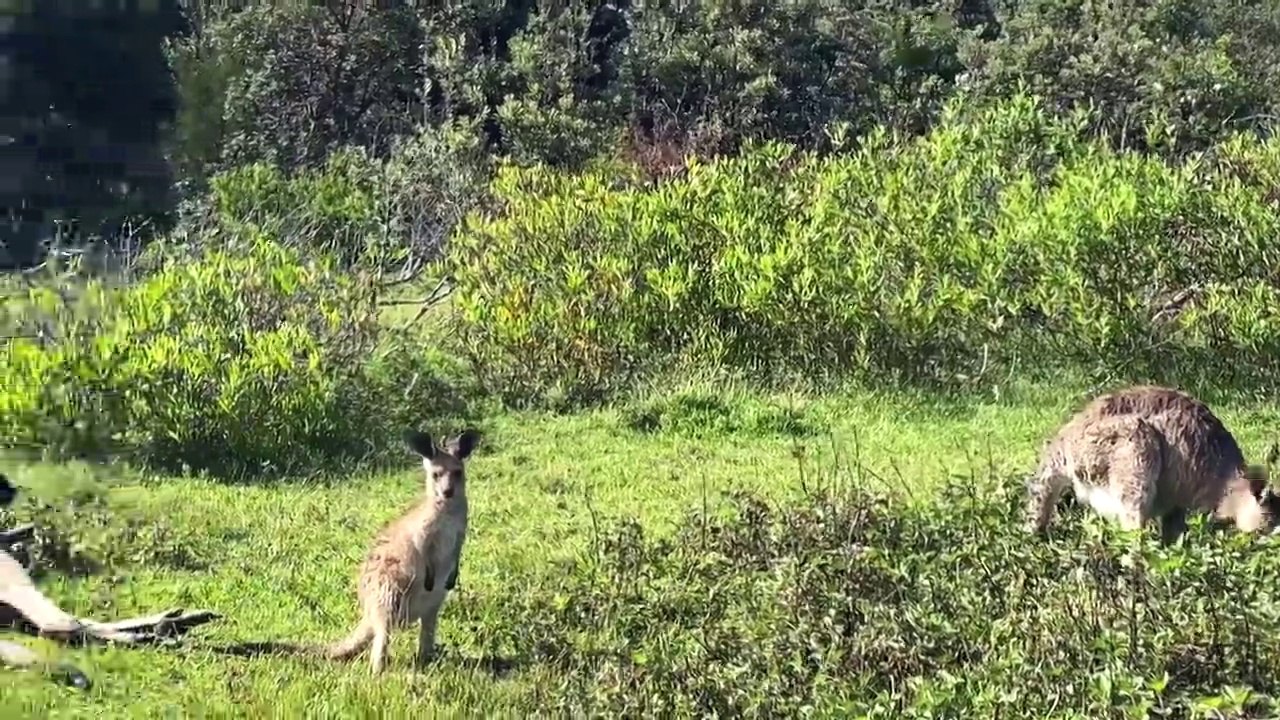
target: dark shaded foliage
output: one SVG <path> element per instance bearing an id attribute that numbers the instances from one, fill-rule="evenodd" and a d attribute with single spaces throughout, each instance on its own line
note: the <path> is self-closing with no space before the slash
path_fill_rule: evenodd
<path id="1" fill-rule="evenodd" d="M 131 221 L 161 220 L 171 206 L 172 175 L 161 148 L 161 131 L 176 113 L 177 98 L 162 46 L 163 39 L 182 35 L 188 29 L 177 0 L 137 4 L 106 4 L 95 10 L 85 3 L 50 2 L 24 3 L 26 11 L 5 16 L 6 87 L 0 134 L 6 135 L 0 194 L 0 209 L 19 223 L 0 223 L 0 241 L 9 251 L 0 255 L 0 265 L 33 263 L 40 255 L 37 243 L 59 231 L 73 236 L 96 235 L 113 236 L 125 231 Z"/>
<path id="2" fill-rule="evenodd" d="M 8 95 L 21 101 L 4 119 L 19 149 L 4 160 L 21 182 L 5 190 L 7 206 L 39 225 L 65 215 L 89 231 L 111 230 L 129 215 L 153 216 L 167 207 L 168 176 L 156 129 L 174 119 L 170 157 L 185 194 L 198 196 L 210 174 L 262 160 L 288 170 L 319 167 L 335 149 L 354 144 L 377 158 L 387 158 L 397 140 L 453 120 L 474 126 L 490 152 L 524 162 L 576 167 L 603 155 L 623 154 L 642 161 L 654 175 L 671 174 L 676 157 L 734 152 L 747 140 L 778 139 L 821 150 L 839 149 L 878 125 L 916 134 L 933 127 L 945 102 L 958 91 L 992 99 L 1029 86 L 1061 113 L 1090 106 L 1099 120 L 1089 129 L 1117 145 L 1177 157 L 1208 146 L 1235 130 L 1268 130 L 1280 89 L 1280 4 L 1151 0 L 1096 6 L 1078 1 L 898 0 L 833 4 L 809 0 L 651 4 L 598 0 L 542 5 L 524 0 L 500 3 L 196 3 L 191 13 L 198 31 L 187 39 L 175 3 L 160 3 L 161 12 L 107 17 L 65 13 L 75 3 L 39 3 L 40 11 L 18 17 L 10 31 L 10 55 L 17 69 Z M 28 225 L 9 231 L 27 247 L 43 232 Z M 122 196 L 107 189 L 117 179 L 130 179 L 135 187 Z M 171 78 L 160 59 L 163 39 L 170 38 Z M 183 102 L 174 118 L 173 79 Z"/>

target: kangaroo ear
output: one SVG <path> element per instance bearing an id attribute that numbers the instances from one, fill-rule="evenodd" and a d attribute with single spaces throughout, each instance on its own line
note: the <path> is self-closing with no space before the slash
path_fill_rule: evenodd
<path id="1" fill-rule="evenodd" d="M 446 448 L 447 452 L 460 460 L 466 459 L 480 442 L 481 435 L 477 430 L 471 429 L 466 429 L 460 434 L 448 442 Z"/>
<path id="2" fill-rule="evenodd" d="M 440 452 L 434 440 L 427 434 L 420 431 L 411 429 L 404 432 L 403 439 L 406 445 L 410 450 L 426 459 L 432 459 Z"/>
<path id="3" fill-rule="evenodd" d="M 1266 458 L 1266 463 L 1269 468 L 1274 466 L 1280 459 L 1280 445 L 1273 441 L 1269 448 Z"/>

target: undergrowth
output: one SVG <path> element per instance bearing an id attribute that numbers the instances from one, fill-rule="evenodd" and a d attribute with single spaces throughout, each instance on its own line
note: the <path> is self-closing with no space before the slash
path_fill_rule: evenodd
<path id="1" fill-rule="evenodd" d="M 1048 378 L 1065 369 L 1231 386 L 1264 386 L 1275 378 L 1277 292 L 1270 274 L 1278 259 L 1272 238 L 1280 227 L 1274 196 L 1280 143 L 1241 136 L 1176 165 L 1081 139 L 1078 126 L 1089 118 L 1058 119 L 1036 98 L 1022 96 L 992 104 L 952 103 L 940 124 L 920 139 L 873 133 L 852 150 L 826 157 L 771 143 L 713 163 L 690 162 L 686 174 L 664 183 L 644 183 L 608 167 L 572 175 L 545 167 L 503 167 L 491 187 L 497 213 L 472 216 L 449 243 L 449 268 L 456 281 L 459 332 L 480 382 L 512 404 L 579 405 L 608 401 L 683 359 L 740 370 L 768 384 L 781 377 L 858 382 L 871 387 L 985 388 L 1010 376 Z"/>
<path id="2" fill-rule="evenodd" d="M 738 434 L 751 436 L 778 435 L 793 437 L 808 437 L 816 435 L 823 429 L 819 421 L 812 417 L 799 405 L 760 401 L 746 397 L 729 397 L 725 391 L 716 392 L 709 388 L 690 387 L 672 392 L 656 393 L 648 397 L 639 397 L 621 408 L 620 419 L 623 428 L 644 433 L 668 432 L 691 438 Z"/>
<path id="3" fill-rule="evenodd" d="M 555 681 L 536 685 L 536 706 L 547 712 L 597 716 L 889 717 L 1274 717 L 1280 654 L 1275 638 L 1280 564 L 1266 546 L 1196 526 L 1184 546 L 1160 549 L 1151 533 L 1138 540 L 1075 512 L 1061 513 L 1052 540 L 1029 540 L 1018 527 L 1019 483 L 1008 483 L 976 493 L 971 485 L 955 481 L 932 503 L 904 510 L 862 490 L 816 489 L 803 501 L 776 505 L 746 494 L 733 497 L 730 512 L 693 512 L 673 537 L 649 537 L 639 521 L 625 520 L 595 538 L 595 552 L 525 592 L 460 602 L 455 616 L 491 650 L 552 668 Z"/>
<path id="4" fill-rule="evenodd" d="M 91 472 L 59 473 L 55 487 L 45 484 L 34 491 L 21 485 L 15 501 L 6 507 L 0 507 L 0 529 L 10 529 L 30 524 L 34 529 L 33 537 L 6 549 L 38 580 L 49 574 L 78 577 L 108 573 L 114 574 L 140 567 L 195 571 L 205 570 L 210 563 L 209 544 L 201 538 L 201 528 L 177 526 L 163 518 L 150 517 L 125 503 L 109 501 L 108 487 L 93 478 Z M 31 481 L 24 477 L 22 483 Z"/>
<path id="5" fill-rule="evenodd" d="M 381 326 L 374 287 L 366 277 L 339 272 L 325 257 L 307 257 L 287 246 L 261 239 L 231 250 L 169 256 L 156 248 L 157 267 L 138 282 L 118 288 L 95 277 L 70 286 L 53 282 L 33 286 L 21 300 L 15 323 L 25 334 L 0 349 L 0 446 L 59 457 L 125 457 L 141 465 L 169 472 L 196 471 L 232 478 L 305 473 L 384 458 L 404 427 L 466 414 L 466 401 L 443 376 L 435 356 L 411 333 Z"/>

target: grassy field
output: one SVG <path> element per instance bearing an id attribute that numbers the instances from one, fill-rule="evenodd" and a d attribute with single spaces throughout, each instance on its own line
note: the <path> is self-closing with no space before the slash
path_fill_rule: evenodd
<path id="1" fill-rule="evenodd" d="M 859 486 L 888 493 L 891 507 L 921 506 L 941 486 L 972 481 L 976 488 L 1001 488 L 1007 498 L 1033 462 L 1039 443 L 1082 397 L 1081 389 L 1027 390 L 998 401 L 942 405 L 857 395 L 838 398 L 762 397 L 691 389 L 660 394 L 647 402 L 577 416 L 505 415 L 485 424 L 486 442 L 470 463 L 471 528 L 458 591 L 448 599 L 441 627 L 442 659 L 422 671 L 412 665 L 417 633 L 404 631 L 394 640 L 391 671 L 371 681 L 366 657 L 349 666 L 285 657 L 238 658 L 218 651 L 230 643 L 276 639 L 323 641 L 343 636 L 355 619 L 353 571 L 375 529 L 415 499 L 421 474 L 407 452 L 402 472 L 238 487 L 196 479 L 159 479 L 82 466 L 10 466 L 15 483 L 55 505 L 76 488 L 109 486 L 109 509 L 57 513 L 53 521 L 80 537 L 86 555 L 103 555 L 107 568 L 86 578 L 51 574 L 40 581 L 52 597 L 76 614 L 106 619 L 153 612 L 169 606 L 206 607 L 226 617 L 199 630 L 178 650 L 47 650 L 77 663 L 96 683 L 87 694 L 59 687 L 33 673 L 0 675 L 5 716 L 332 716 L 336 717 L 521 716 L 545 707 L 545 693 L 571 694 L 573 665 L 532 659 L 540 603 L 559 594 L 582 592 L 564 568 L 587 567 L 616 518 L 637 518 L 648 532 L 669 536 L 689 510 L 721 507 L 730 490 L 750 490 L 772 500 L 793 501 L 814 488 Z M 1251 455 L 1262 454 L 1276 420 L 1274 408 L 1238 403 L 1220 407 Z M 851 691 L 833 687 L 827 701 L 814 696 L 815 713 L 834 713 Z M 1066 709 L 1066 716 L 1088 717 L 1087 708 Z M 667 640 L 682 636 L 674 624 Z"/>

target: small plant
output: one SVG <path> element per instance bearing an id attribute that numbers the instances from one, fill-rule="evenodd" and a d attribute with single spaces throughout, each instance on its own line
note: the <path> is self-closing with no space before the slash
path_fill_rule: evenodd
<path id="1" fill-rule="evenodd" d="M 817 432 L 817 426 L 803 411 L 773 403 L 752 401 L 746 398 L 736 398 L 729 394 L 694 390 L 686 390 L 631 403 L 623 408 L 621 421 L 626 428 L 639 432 L 653 432 L 660 431 L 676 433 L 684 437 L 702 437 L 724 434 L 780 435 L 795 437 L 811 436 Z"/>

